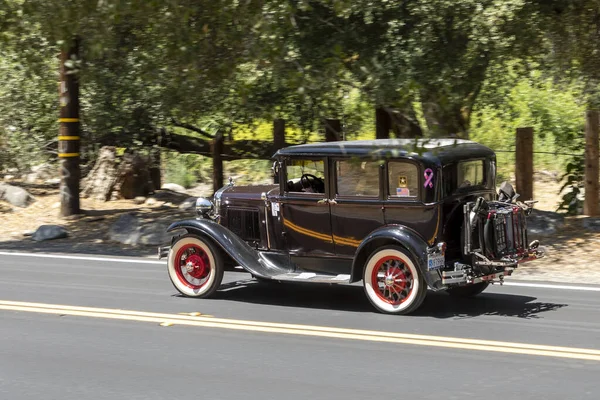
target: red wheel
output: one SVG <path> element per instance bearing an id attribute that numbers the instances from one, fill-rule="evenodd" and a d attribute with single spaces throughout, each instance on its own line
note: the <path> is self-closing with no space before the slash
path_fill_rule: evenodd
<path id="1" fill-rule="evenodd" d="M 408 253 L 403 249 L 397 246 L 389 246 L 380 249 L 371 255 L 365 267 L 363 278 L 364 289 L 370 301 L 379 311 L 396 314 L 407 314 L 417 309 L 423 301 L 427 290 L 427 286 Z"/>
<path id="2" fill-rule="evenodd" d="M 184 235 L 176 241 L 170 250 L 168 260 L 168 272 L 171 280 L 176 289 L 184 295 L 192 297 L 207 297 L 214 293 L 219 287 L 223 277 L 223 268 L 221 260 L 218 253 L 211 242 L 202 238 L 191 235 Z"/>

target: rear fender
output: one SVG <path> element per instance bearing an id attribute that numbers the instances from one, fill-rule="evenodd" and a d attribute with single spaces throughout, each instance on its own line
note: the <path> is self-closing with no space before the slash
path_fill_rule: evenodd
<path id="1" fill-rule="evenodd" d="M 350 282 L 356 282 L 362 279 L 363 272 L 369 257 L 374 251 L 383 246 L 394 244 L 404 248 L 410 255 L 422 274 L 429 287 L 434 290 L 438 290 L 443 288 L 440 272 L 437 270 L 429 271 L 427 267 L 427 254 L 429 246 L 425 240 L 412 230 L 404 226 L 398 225 L 386 226 L 378 229 L 369 234 L 363 241 L 357 250 L 353 263 Z"/>

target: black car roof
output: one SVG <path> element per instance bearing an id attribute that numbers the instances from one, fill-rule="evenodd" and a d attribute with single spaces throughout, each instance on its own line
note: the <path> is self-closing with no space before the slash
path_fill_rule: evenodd
<path id="1" fill-rule="evenodd" d="M 449 138 L 450 139 L 385 139 L 367 140 L 322 142 L 292 146 L 281 149 L 276 152 L 274 157 L 287 156 L 349 156 L 381 158 L 409 158 L 435 164 L 446 164 L 462 159 L 485 158 L 495 157 L 495 153 L 488 147 L 469 140 Z"/>

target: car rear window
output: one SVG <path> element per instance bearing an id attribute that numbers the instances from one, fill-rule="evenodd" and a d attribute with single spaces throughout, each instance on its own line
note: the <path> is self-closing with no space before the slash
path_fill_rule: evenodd
<path id="1" fill-rule="evenodd" d="M 474 161 L 464 161 L 458 163 L 457 177 L 458 189 L 474 186 L 481 186 L 485 184 L 484 177 L 484 164 L 483 160 L 476 160 Z"/>
<path id="2" fill-rule="evenodd" d="M 479 189 L 486 185 L 485 166 L 484 160 L 468 160 L 453 164 L 444 166 L 443 171 L 443 192 L 445 196 L 449 196 L 455 193 L 460 192 L 469 191 L 473 189 Z"/>
<path id="3" fill-rule="evenodd" d="M 406 162 L 389 162 L 388 167 L 389 197 L 398 198 L 403 198 L 413 200 L 419 197 L 419 177 L 417 165 Z"/>

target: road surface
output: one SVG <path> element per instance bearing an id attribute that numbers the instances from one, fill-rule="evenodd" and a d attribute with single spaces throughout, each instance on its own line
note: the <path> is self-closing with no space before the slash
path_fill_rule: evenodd
<path id="1" fill-rule="evenodd" d="M 501 399 L 600 399 L 600 288 L 583 285 L 573 288 L 517 283 L 491 287 L 477 299 L 456 300 L 443 293 L 430 293 L 418 313 L 412 316 L 392 316 L 375 313 L 359 286 L 326 286 L 255 283 L 246 273 L 226 273 L 223 287 L 214 299 L 202 300 L 179 297 L 169 281 L 164 262 L 144 259 L 0 254 L 0 399 L 245 399 L 459 399 L 472 398 Z"/>

